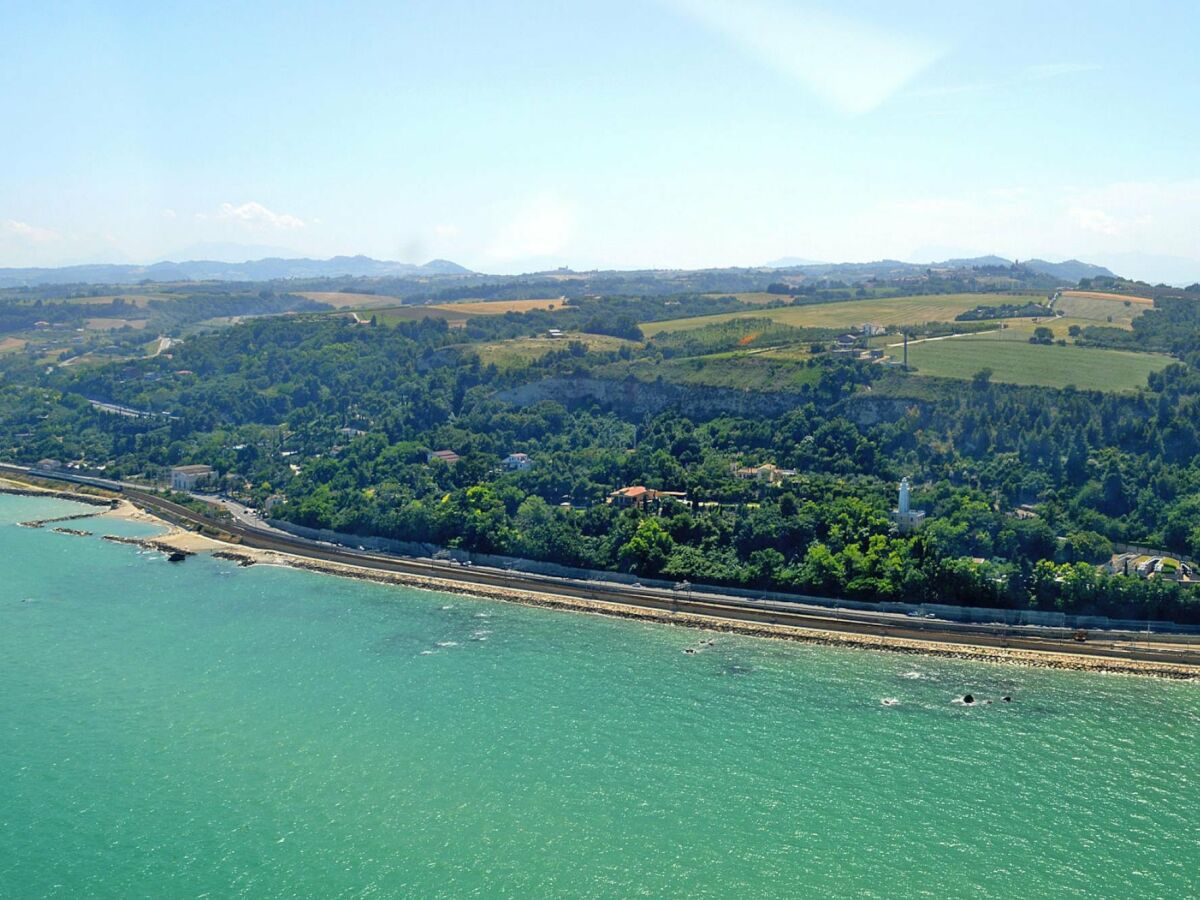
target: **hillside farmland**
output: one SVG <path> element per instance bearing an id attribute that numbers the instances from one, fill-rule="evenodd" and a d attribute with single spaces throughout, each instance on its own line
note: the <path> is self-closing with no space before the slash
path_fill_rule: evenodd
<path id="1" fill-rule="evenodd" d="M 989 336 L 979 336 L 910 342 L 908 353 L 909 362 L 919 375 L 968 380 L 985 367 L 992 370 L 992 382 L 1061 388 L 1071 384 L 1080 388 L 1117 392 L 1129 392 L 1145 387 L 1148 376 L 1173 362 L 1167 355 L 1067 346 L 1030 344 L 1027 340 L 993 339 Z M 903 351 L 899 346 L 891 346 L 887 352 L 892 359 L 901 360 Z"/>
<path id="2" fill-rule="evenodd" d="M 738 318 L 759 317 L 798 327 L 847 328 L 869 322 L 882 325 L 912 325 L 938 321 L 953 321 L 957 315 L 982 305 L 989 306 L 1008 304 L 1045 303 L 1046 297 L 1036 294 L 996 294 L 966 293 L 858 300 L 751 310 L 714 315 L 645 323 L 641 327 L 647 338 L 659 333 L 693 329 Z"/>

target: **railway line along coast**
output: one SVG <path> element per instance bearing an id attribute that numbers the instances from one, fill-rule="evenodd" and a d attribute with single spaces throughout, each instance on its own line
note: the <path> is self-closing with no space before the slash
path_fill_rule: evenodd
<path id="1" fill-rule="evenodd" d="M 556 609 L 571 610 L 768 637 L 898 652 L 979 659 L 1038 667 L 1080 669 L 1183 679 L 1200 679 L 1200 635 L 1072 629 L 917 618 L 896 613 L 831 608 L 730 596 L 697 587 L 684 592 L 638 585 L 581 580 L 361 550 L 327 544 L 251 525 L 243 519 L 215 519 L 135 485 L 92 479 L 76 479 L 0 463 L 0 491 L 50 493 L 107 505 L 115 495 L 182 531 L 155 544 L 214 550 L 244 564 L 268 562 L 336 575 L 488 597 Z M 36 488 L 39 481 L 56 485 L 47 491 Z M 108 497 L 98 497 L 94 491 L 108 491 Z M 94 493 L 79 494 L 81 487 Z"/>

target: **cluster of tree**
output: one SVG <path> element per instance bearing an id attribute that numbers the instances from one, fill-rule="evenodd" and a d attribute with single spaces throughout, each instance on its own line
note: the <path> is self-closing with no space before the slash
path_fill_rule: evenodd
<path id="1" fill-rule="evenodd" d="M 1132 331 L 1110 326 L 1090 326 L 1083 328 L 1078 342 L 1082 345 L 1100 346 L 1138 350 L 1155 350 L 1174 354 L 1194 366 L 1200 361 L 1200 345 L 1196 341 L 1200 334 L 1200 292 L 1186 296 L 1165 296 L 1156 298 L 1154 308 L 1147 310 L 1132 320 Z"/>
<path id="2" fill-rule="evenodd" d="M 65 300 L 48 302 L 42 298 L 30 299 L 15 297 L 0 297 L 0 334 L 31 330 L 40 321 L 52 326 L 75 328 L 81 326 L 86 319 L 94 317 L 124 317 L 136 311 L 136 307 L 119 297 L 107 303 L 82 303 Z"/>
<path id="3" fill-rule="evenodd" d="M 932 321 L 915 324 L 900 324 L 888 325 L 889 331 L 908 335 L 910 337 L 934 337 L 955 334 L 964 334 L 991 330 L 996 327 L 988 322 L 969 323 L 953 322 L 940 322 Z"/>
<path id="4" fill-rule="evenodd" d="M 0 334 L 30 330 L 43 321 L 52 326 L 78 328 L 89 319 L 118 318 L 148 319 L 146 327 L 153 333 L 178 333 L 184 326 L 209 319 L 230 316 L 274 315 L 285 312 L 330 310 L 331 306 L 294 294 L 278 294 L 268 289 L 234 293 L 222 286 L 212 289 L 148 300 L 144 308 L 119 296 L 107 302 L 96 303 L 89 297 L 72 297 L 51 300 L 12 295 L 0 298 Z"/>
<path id="5" fill-rule="evenodd" d="M 1101 576 L 1096 568 L 1118 540 L 1200 555 L 1200 376 L 1192 348 L 1135 395 L 1015 387 L 908 377 L 855 361 L 817 360 L 815 383 L 779 415 L 682 415 L 676 408 L 636 415 L 631 404 L 541 402 L 518 408 L 497 400 L 498 391 L 552 375 L 598 375 L 614 358 L 577 344 L 505 371 L 481 364 L 473 343 L 561 326 L 565 315 L 582 323 L 726 307 L 731 298 L 688 296 L 671 301 L 658 298 L 583 299 L 564 312 L 473 318 L 465 333 L 433 319 L 370 328 L 331 316 L 268 318 L 190 339 L 165 356 L 129 363 L 52 371 L 6 362 L 0 394 L 0 453 L 14 459 L 84 459 L 113 475 L 159 477 L 172 465 L 201 461 L 219 468 L 225 487 L 256 503 L 280 495 L 279 516 L 307 525 L 675 578 L 869 599 L 925 600 L 1196 620 L 1193 589 L 1158 579 Z M 652 361 L 674 350 L 714 352 L 783 326 L 736 319 L 689 336 L 666 336 L 622 352 Z M 1168 301 L 1138 319 L 1133 338 L 1200 342 L 1200 318 Z M 915 535 L 896 534 L 888 514 L 900 476 L 912 476 L 929 524 Z M 625 511 L 604 502 L 613 489 L 633 483 L 686 494 L 691 501 Z M 767 462 L 801 473 L 780 485 L 738 477 L 731 467 Z M 84 398 L 102 399 L 171 416 L 133 418 L 99 413 Z M 501 460 L 519 450 L 534 460 L 528 471 L 507 471 Z M 451 449 L 463 458 L 455 466 L 428 460 L 436 449 Z M 1021 504 L 1038 504 L 1035 518 L 1014 515 Z"/>
<path id="6" fill-rule="evenodd" d="M 1054 316 L 1054 311 L 1048 306 L 1031 302 L 1023 304 L 1017 304 L 981 305 L 963 312 L 956 316 L 956 320 L 965 322 L 1009 318 L 1020 318 Z"/>
<path id="7" fill-rule="evenodd" d="M 163 333 L 177 334 L 182 327 L 194 323 L 221 317 L 276 315 L 287 312 L 314 312 L 331 310 L 331 305 L 292 293 L 276 293 L 268 288 L 250 293 L 237 294 L 219 293 L 195 293 L 182 298 L 148 300 L 146 307 L 151 314 L 150 327 Z"/>

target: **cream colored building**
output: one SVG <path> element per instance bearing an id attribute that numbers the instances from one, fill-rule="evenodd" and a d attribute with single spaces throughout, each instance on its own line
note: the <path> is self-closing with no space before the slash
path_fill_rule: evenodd
<path id="1" fill-rule="evenodd" d="M 172 468 L 171 473 L 171 486 L 173 490 L 184 491 L 190 491 L 197 485 L 209 481 L 215 474 L 214 469 L 207 465 L 185 465 Z"/>

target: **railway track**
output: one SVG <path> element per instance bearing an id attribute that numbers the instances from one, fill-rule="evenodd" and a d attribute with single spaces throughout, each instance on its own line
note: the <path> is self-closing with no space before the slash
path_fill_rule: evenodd
<path id="1" fill-rule="evenodd" d="M 817 609 L 786 609 L 780 605 L 705 596 L 680 597 L 655 589 L 587 582 L 495 570 L 483 567 L 452 567 L 448 565 L 325 546 L 297 538 L 285 538 L 236 524 L 217 524 L 186 508 L 138 490 L 125 490 L 130 499 L 179 518 L 179 523 L 218 529 L 236 538 L 245 546 L 396 573 L 608 602 L 669 613 L 682 613 L 757 624 L 790 626 L 863 635 L 942 643 L 965 643 L 978 646 L 1200 666 L 1200 648 L 1177 650 L 1078 642 L 1057 637 L 1032 637 L 981 626 L 942 622 L 927 624 L 891 614 L 872 614 L 847 611 L 835 613 Z"/>
<path id="2" fill-rule="evenodd" d="M 129 485 L 110 482 L 111 489 L 176 525 L 218 533 L 246 547 L 387 572 L 606 602 L 658 613 L 684 613 L 737 623 L 786 626 L 859 635 L 1010 650 L 1018 650 L 1200 667 L 1200 644 L 1164 645 L 1115 640 L 1096 633 L 1085 643 L 1061 634 L 1040 636 L 1017 632 L 1005 626 L 919 620 L 895 614 L 805 607 L 692 593 L 689 597 L 660 589 L 599 582 L 589 582 L 474 566 L 459 566 L 343 548 L 248 527 L 236 521 L 213 520 L 179 504 Z M 37 475 L 24 469 L 0 464 L 0 471 Z"/>

